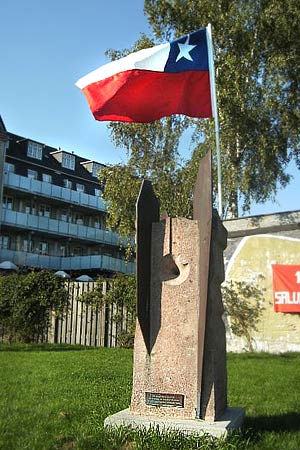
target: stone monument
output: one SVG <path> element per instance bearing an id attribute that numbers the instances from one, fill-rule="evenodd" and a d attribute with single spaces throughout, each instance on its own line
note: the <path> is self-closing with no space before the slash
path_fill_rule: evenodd
<path id="1" fill-rule="evenodd" d="M 223 309 L 220 285 L 224 279 L 223 251 L 226 247 L 227 234 L 217 213 L 212 209 L 211 188 L 211 156 L 209 152 L 201 161 L 193 195 L 193 220 L 167 217 L 160 221 L 159 203 L 148 180 L 143 182 L 137 202 L 137 230 L 136 234 L 137 256 L 137 320 L 134 350 L 133 388 L 130 408 L 107 418 L 104 425 L 157 426 L 167 429 L 180 429 L 186 432 L 206 432 L 221 437 L 229 428 L 241 426 L 245 411 L 227 406 L 227 383 L 225 327 L 222 319 Z"/>

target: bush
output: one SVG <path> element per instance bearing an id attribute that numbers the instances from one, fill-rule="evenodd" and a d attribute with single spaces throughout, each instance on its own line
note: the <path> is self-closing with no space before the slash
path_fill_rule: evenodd
<path id="1" fill-rule="evenodd" d="M 136 311 L 136 277 L 133 275 L 119 275 L 114 278 L 112 283 L 111 283 L 106 295 L 106 302 L 114 304 L 117 306 L 117 311 L 114 316 L 114 320 L 117 325 L 117 342 L 118 346 L 126 348 L 133 348 L 134 342 Z M 120 312 L 123 306 L 125 307 L 130 319 L 127 324 L 127 330 L 122 330 L 122 313 Z"/>
<path id="2" fill-rule="evenodd" d="M 136 310 L 136 277 L 133 275 L 116 275 L 113 279 L 105 280 L 103 278 L 99 278 L 93 291 L 85 292 L 80 299 L 83 302 L 95 307 L 101 307 L 104 303 L 109 304 L 114 304 L 116 307 L 116 312 L 113 317 L 113 319 L 117 327 L 117 345 L 120 347 L 129 348 L 133 348 L 135 328 Z M 123 329 L 123 307 L 126 307 L 128 318 L 126 330 Z M 106 280 L 107 284 L 107 289 L 106 293 L 103 293 L 103 284 Z"/>
<path id="3" fill-rule="evenodd" d="M 64 286 L 63 281 L 57 277 L 51 272 L 43 270 L 39 272 L 34 272 L 24 275 L 16 275 L 16 274 L 0 277 L 0 326 L 3 328 L 5 336 L 9 342 L 22 342 L 26 343 L 39 341 L 49 326 L 51 313 L 53 310 L 57 314 L 63 313 L 68 303 L 68 293 Z"/>
<path id="4" fill-rule="evenodd" d="M 253 344 L 252 332 L 257 330 L 257 326 L 261 318 L 264 307 L 262 306 L 264 290 L 251 283 L 230 280 L 222 286 L 222 291 L 224 306 L 226 314 L 230 318 L 229 325 L 232 333 L 239 337 L 245 337 L 247 346 L 246 350 L 254 351 Z"/>

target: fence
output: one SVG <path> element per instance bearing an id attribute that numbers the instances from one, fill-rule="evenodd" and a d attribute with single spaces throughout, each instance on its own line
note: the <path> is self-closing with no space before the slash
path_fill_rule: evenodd
<path id="1" fill-rule="evenodd" d="M 79 344 L 87 346 L 104 347 L 115 347 L 119 345 L 119 337 L 121 333 L 127 332 L 130 325 L 133 319 L 124 306 L 118 306 L 115 304 L 104 303 L 100 306 L 92 306 L 79 300 L 83 293 L 93 291 L 96 287 L 96 282 L 79 282 L 67 281 L 66 284 L 69 294 L 69 304 L 65 313 L 57 318 L 53 312 L 50 326 L 43 336 L 39 337 L 38 342 L 43 342 L 65 344 Z M 110 283 L 102 282 L 102 292 L 105 296 Z M 5 330 L 0 330 L 0 342 L 5 341 Z"/>

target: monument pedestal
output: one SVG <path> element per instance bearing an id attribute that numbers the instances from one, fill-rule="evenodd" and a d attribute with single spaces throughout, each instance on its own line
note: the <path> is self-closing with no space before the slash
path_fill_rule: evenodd
<path id="1" fill-rule="evenodd" d="M 163 417 L 164 418 L 131 414 L 129 408 L 119 412 L 106 418 L 103 424 L 108 427 L 119 427 L 121 426 L 135 428 L 142 428 L 146 429 L 153 428 L 159 428 L 160 431 L 179 431 L 185 434 L 208 434 L 219 438 L 226 435 L 232 429 L 240 428 L 244 419 L 245 411 L 240 408 L 232 408 L 228 407 L 224 414 L 216 421 L 210 422 L 198 419 L 183 419 Z"/>

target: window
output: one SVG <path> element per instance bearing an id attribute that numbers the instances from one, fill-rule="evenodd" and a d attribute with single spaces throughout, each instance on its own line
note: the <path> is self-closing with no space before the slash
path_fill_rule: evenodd
<path id="1" fill-rule="evenodd" d="M 95 196 L 100 197 L 102 197 L 102 190 L 100 189 L 95 188 Z"/>
<path id="2" fill-rule="evenodd" d="M 73 170 L 75 169 L 75 156 L 72 154 L 67 153 L 63 153 L 62 156 L 62 167 L 67 168 Z"/>
<path id="3" fill-rule="evenodd" d="M 9 163 L 5 162 L 4 165 L 4 171 L 6 172 L 10 172 L 14 173 L 15 172 L 15 168 L 14 164 Z"/>
<path id="4" fill-rule="evenodd" d="M 1 248 L 4 249 L 9 249 L 9 243 L 10 241 L 9 236 L 4 235 L 2 236 L 1 237 Z"/>
<path id="5" fill-rule="evenodd" d="M 72 181 L 68 179 L 64 179 L 64 187 L 70 189 L 72 189 Z"/>
<path id="6" fill-rule="evenodd" d="M 43 255 L 49 254 L 48 253 L 48 242 L 40 242 L 39 245 L 39 253 Z"/>
<path id="7" fill-rule="evenodd" d="M 36 206 L 34 202 L 28 201 L 27 201 L 25 205 L 25 213 L 30 214 L 36 215 Z"/>
<path id="8" fill-rule="evenodd" d="M 83 215 L 77 213 L 74 215 L 74 219 L 75 223 L 79 225 L 83 225 L 84 221 Z"/>
<path id="9" fill-rule="evenodd" d="M 61 211 L 60 219 L 63 221 L 66 221 L 64 222 L 68 221 L 68 211 L 65 209 Z"/>
<path id="10" fill-rule="evenodd" d="M 103 167 L 103 166 L 94 162 L 93 165 L 92 171 L 92 175 L 97 178 L 99 174 L 99 172 Z"/>
<path id="11" fill-rule="evenodd" d="M 95 218 L 94 216 L 94 227 L 97 228 L 102 228 L 103 222 L 102 218 L 100 216 L 96 216 Z"/>
<path id="12" fill-rule="evenodd" d="M 41 160 L 42 158 L 42 150 L 43 146 L 42 145 L 35 142 L 30 141 L 28 142 L 27 151 L 27 156 L 33 158 Z"/>
<path id="13" fill-rule="evenodd" d="M 38 175 L 37 171 L 30 169 L 28 169 L 27 172 L 28 179 L 29 178 L 37 180 L 38 176 Z"/>
<path id="14" fill-rule="evenodd" d="M 76 256 L 82 256 L 83 254 L 83 248 L 81 247 L 75 247 L 73 250 L 73 255 Z"/>
<path id="15" fill-rule="evenodd" d="M 13 201 L 12 197 L 11 197 L 4 195 L 3 198 L 2 204 L 3 208 L 5 208 L 11 210 L 12 210 L 13 205 Z"/>
<path id="16" fill-rule="evenodd" d="M 31 252 L 33 247 L 33 243 L 32 240 L 24 239 L 23 240 L 23 251 L 26 252 Z"/>
<path id="17" fill-rule="evenodd" d="M 42 204 L 39 207 L 39 215 L 42 216 L 46 217 L 50 217 L 50 214 L 51 210 L 50 206 Z"/>
<path id="18" fill-rule="evenodd" d="M 49 174 L 47 174 L 43 173 L 42 176 L 42 181 L 48 183 L 52 183 L 52 176 Z"/>
<path id="19" fill-rule="evenodd" d="M 76 184 L 76 190 L 79 192 L 84 192 L 85 190 L 85 186 L 81 184 L 77 183 Z"/>

